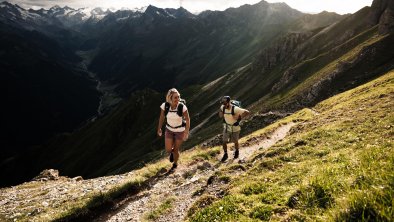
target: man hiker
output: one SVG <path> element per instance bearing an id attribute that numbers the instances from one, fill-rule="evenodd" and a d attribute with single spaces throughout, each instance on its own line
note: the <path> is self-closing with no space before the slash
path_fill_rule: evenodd
<path id="1" fill-rule="evenodd" d="M 224 119 L 223 136 L 223 146 L 224 154 L 221 160 L 222 162 L 228 159 L 227 148 L 227 143 L 233 141 L 235 146 L 234 159 L 239 158 L 239 145 L 238 141 L 241 128 L 239 124 L 242 118 L 246 117 L 250 113 L 248 110 L 241 108 L 237 106 L 231 102 L 231 98 L 228 96 L 224 96 L 221 100 L 221 105 L 219 113 L 219 116 Z"/>

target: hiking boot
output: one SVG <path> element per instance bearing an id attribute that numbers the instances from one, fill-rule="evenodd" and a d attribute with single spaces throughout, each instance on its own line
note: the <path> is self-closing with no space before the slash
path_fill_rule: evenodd
<path id="1" fill-rule="evenodd" d="M 223 162 L 228 159 L 228 155 L 226 151 L 226 154 L 225 152 L 221 160 Z"/>
<path id="2" fill-rule="evenodd" d="M 176 169 L 177 168 L 177 164 L 175 163 L 173 163 L 173 165 L 170 170 L 171 170 L 171 171 Z"/>
<path id="3" fill-rule="evenodd" d="M 234 159 L 237 159 L 239 156 L 239 151 L 237 148 L 234 153 Z"/>
<path id="4" fill-rule="evenodd" d="M 174 162 L 174 157 L 173 152 L 171 152 L 169 157 L 169 161 L 172 162 Z"/>

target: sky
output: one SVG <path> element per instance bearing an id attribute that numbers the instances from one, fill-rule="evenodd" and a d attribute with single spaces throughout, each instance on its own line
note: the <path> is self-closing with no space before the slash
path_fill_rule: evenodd
<path id="1" fill-rule="evenodd" d="M 238 7 L 244 4 L 256 4 L 261 0 L 8 0 L 8 2 L 22 6 L 24 8 L 31 8 L 35 9 L 44 8 L 49 8 L 55 5 L 64 6 L 66 5 L 73 8 L 98 7 L 118 9 L 125 8 L 131 9 L 145 7 L 143 6 L 153 5 L 162 8 L 178 8 L 181 6 L 193 13 L 197 13 L 206 10 L 224 10 L 230 7 Z M 284 2 L 291 7 L 300 11 L 308 13 L 317 13 L 324 11 L 335 12 L 339 14 L 353 13 L 366 6 L 370 6 L 373 0 L 265 0 L 270 3 L 279 2 Z"/>

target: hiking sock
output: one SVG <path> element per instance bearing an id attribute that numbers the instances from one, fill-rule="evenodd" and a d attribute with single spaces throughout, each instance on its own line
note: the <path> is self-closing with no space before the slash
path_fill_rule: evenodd
<path id="1" fill-rule="evenodd" d="M 171 170 L 172 170 L 176 169 L 178 165 L 175 163 L 173 163 Z"/>
<path id="2" fill-rule="evenodd" d="M 169 157 L 169 161 L 172 162 L 174 161 L 174 155 L 172 150 Z"/>
<path id="3" fill-rule="evenodd" d="M 239 156 L 239 149 L 236 149 L 234 153 L 234 159 L 237 159 Z"/>
<path id="4" fill-rule="evenodd" d="M 221 160 L 223 162 L 228 159 L 228 155 L 227 152 L 225 152 Z"/>

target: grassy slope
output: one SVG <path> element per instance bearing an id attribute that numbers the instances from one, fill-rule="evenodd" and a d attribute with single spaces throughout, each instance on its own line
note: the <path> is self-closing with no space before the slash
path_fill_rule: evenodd
<path id="1" fill-rule="evenodd" d="M 256 153 L 251 164 L 245 164 L 245 173 L 238 177 L 232 177 L 235 166 L 222 167 L 218 173 L 230 181 L 226 196 L 220 200 L 203 194 L 190 214 L 189 221 L 249 221 L 268 220 L 279 221 L 283 220 L 298 221 L 341 221 L 368 220 L 387 221 L 394 216 L 392 199 L 394 184 L 394 158 L 392 141 L 394 120 L 392 113 L 394 90 L 394 70 L 378 79 L 359 87 L 333 97 L 316 105 L 313 109 L 304 109 L 273 124 L 257 131 L 241 139 L 241 142 L 253 137 L 271 132 L 281 125 L 291 121 L 299 124 L 286 139 L 267 150 Z M 60 207 L 47 210 L 25 220 L 66 220 L 96 212 L 100 206 L 105 206 L 128 193 L 136 192 L 144 187 L 155 174 L 170 165 L 166 158 L 133 172 L 133 175 L 106 192 L 100 192 L 84 197 L 73 203 L 64 203 Z M 182 164 L 186 165 L 202 159 L 209 160 L 220 152 L 220 146 L 209 149 L 192 149 L 182 153 Z M 213 199 L 213 204 L 203 208 L 198 203 Z M 166 203 L 163 199 L 163 213 Z"/>
<path id="2" fill-rule="evenodd" d="M 218 103 L 207 104 L 206 101 L 219 101 L 219 98 L 224 95 L 229 95 L 242 101 L 244 107 L 248 107 L 254 112 L 274 110 L 286 110 L 290 111 L 298 109 L 297 104 L 304 103 L 303 107 L 312 105 L 321 100 L 327 98 L 331 94 L 336 94 L 347 89 L 354 87 L 352 84 L 360 84 L 366 82 L 372 78 L 380 75 L 382 64 L 389 64 L 392 59 L 392 53 L 384 52 L 393 40 L 392 36 L 383 36 L 377 35 L 377 27 L 373 27 L 361 33 L 329 51 L 307 60 L 298 63 L 293 68 L 295 74 L 292 81 L 277 92 L 270 92 L 274 83 L 279 81 L 280 77 L 283 73 L 276 70 L 265 73 L 261 73 L 257 70 L 253 70 L 252 65 L 245 66 L 244 68 L 229 73 L 209 87 L 196 87 L 195 89 L 186 91 L 186 98 L 189 98 L 190 110 L 192 117 L 192 127 L 195 122 L 199 122 L 218 110 Z M 221 123 L 218 117 L 215 115 L 209 119 L 206 127 L 196 133 L 192 141 L 192 146 L 200 143 L 207 138 L 211 137 L 220 132 Z M 317 97 L 311 100 L 307 100 L 304 98 L 312 87 L 321 80 L 327 78 L 334 78 L 324 90 Z M 377 51 L 379 51 L 379 56 L 366 57 L 361 56 L 367 49 Z M 338 72 L 340 73 L 334 77 L 329 77 Z M 198 117 L 196 117 L 196 110 L 198 110 Z"/>
<path id="3" fill-rule="evenodd" d="M 335 48 L 332 52 L 323 54 L 311 59 L 302 62 L 295 67 L 297 71 L 297 81 L 295 81 L 279 93 L 264 102 L 267 107 L 279 107 L 297 100 L 300 95 L 305 95 L 312 86 L 321 80 L 326 78 L 336 72 L 342 64 L 349 64 L 356 60 L 367 47 L 373 47 L 381 42 L 385 41 L 385 39 L 390 37 L 384 36 L 376 35 L 377 28 L 375 27 L 351 39 L 347 42 Z M 373 64 L 367 64 L 371 67 L 364 68 L 364 70 L 369 68 L 371 74 L 382 62 L 386 62 L 386 60 L 379 57 L 373 60 Z M 359 73 L 362 73 L 356 65 L 349 73 L 356 72 L 360 78 L 364 77 Z M 343 88 L 343 82 L 333 83 L 338 86 L 337 88 Z M 365 64 L 368 61 L 363 60 Z M 346 72 L 343 76 L 347 76 Z"/>
<path id="4" fill-rule="evenodd" d="M 298 221 L 390 221 L 394 216 L 392 197 L 394 193 L 394 157 L 392 137 L 394 120 L 392 111 L 394 98 L 394 70 L 378 79 L 356 88 L 328 99 L 316 105 L 313 110 L 305 109 L 289 117 L 295 120 L 301 118 L 305 119 L 288 138 L 271 148 L 255 155 L 253 166 L 244 175 L 237 178 L 231 178 L 228 195 L 196 213 L 189 218 L 190 221 L 250 221 L 265 220 L 280 221 L 284 220 Z M 232 172 L 228 168 L 222 172 Z M 202 200 L 208 197 L 202 196 Z"/>

